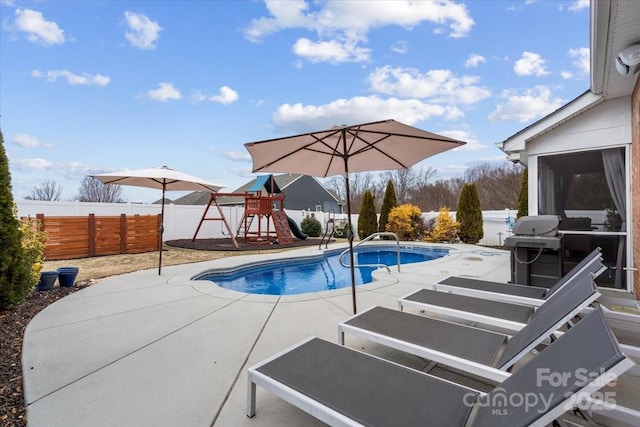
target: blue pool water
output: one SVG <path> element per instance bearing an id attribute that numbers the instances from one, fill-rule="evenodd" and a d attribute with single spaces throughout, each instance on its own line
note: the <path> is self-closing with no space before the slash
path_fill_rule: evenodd
<path id="1" fill-rule="evenodd" d="M 296 260 L 290 260 L 251 265 L 232 272 L 222 272 L 208 273 L 197 278 L 201 280 L 211 280 L 221 287 L 246 293 L 276 295 L 289 295 L 337 289 L 347 287 L 351 285 L 350 269 L 342 266 L 338 258 L 341 251 L 333 251 L 320 258 Z M 397 264 L 397 254 L 395 246 L 358 247 L 354 253 L 355 264 L 384 264 L 390 266 Z M 448 254 L 448 249 L 412 247 L 401 247 L 400 258 L 400 263 L 404 264 L 427 261 L 443 257 Z M 355 269 L 355 279 L 356 285 L 372 282 L 372 272 L 377 268 L 373 267 L 360 267 Z M 348 265 L 350 257 L 346 253 L 342 260 Z"/>

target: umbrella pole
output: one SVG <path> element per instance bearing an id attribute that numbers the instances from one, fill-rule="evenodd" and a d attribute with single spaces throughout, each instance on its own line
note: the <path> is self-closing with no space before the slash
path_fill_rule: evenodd
<path id="1" fill-rule="evenodd" d="M 345 154 L 344 158 L 345 176 L 346 197 L 348 221 L 348 231 L 347 235 L 349 247 L 350 269 L 352 295 L 353 315 L 357 314 L 356 294 L 354 257 L 353 248 L 353 240 L 354 238 L 352 229 L 351 212 L 349 177 L 348 164 L 348 158 Z M 344 147 L 344 154 L 347 153 L 346 130 L 343 129 L 342 136 Z"/>
<path id="2" fill-rule="evenodd" d="M 350 269 L 352 296 L 353 314 L 357 314 L 356 297 L 355 274 L 353 243 L 354 236 L 352 231 L 351 212 L 350 196 L 349 183 L 349 179 L 347 175 L 345 179 L 346 187 L 347 206 L 348 224 L 348 234 L 347 232 L 349 247 Z"/>
<path id="3" fill-rule="evenodd" d="M 161 207 L 161 224 L 159 230 L 159 254 L 158 275 L 162 274 L 161 273 L 162 257 L 163 235 L 164 229 L 163 225 L 164 219 L 165 194 L 166 188 L 166 184 L 163 183 L 163 187 Z"/>

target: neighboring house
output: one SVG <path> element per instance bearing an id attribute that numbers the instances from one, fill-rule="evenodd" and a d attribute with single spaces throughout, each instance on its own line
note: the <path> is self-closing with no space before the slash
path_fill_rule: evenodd
<path id="1" fill-rule="evenodd" d="M 560 228 L 563 234 L 565 271 L 584 254 L 596 247 L 602 247 L 605 263 L 609 268 L 598 281 L 599 285 L 635 293 L 636 298 L 640 299 L 640 161 L 640 83 L 633 66 L 625 76 L 615 66 L 620 51 L 637 45 L 637 55 L 640 60 L 640 1 L 604 0 L 591 0 L 591 82 L 589 90 L 561 108 L 498 144 L 512 161 L 519 161 L 528 167 L 529 215 L 548 214 L 561 216 Z"/>
<path id="2" fill-rule="evenodd" d="M 281 175 L 273 175 L 275 184 L 285 197 L 285 209 L 296 210 L 305 210 L 340 213 L 341 205 L 336 197 L 329 191 L 314 177 L 295 174 L 283 174 Z M 210 199 L 210 192 L 193 192 L 175 200 L 173 204 L 207 205 Z M 240 197 L 219 196 L 217 202 L 221 205 L 242 205 L 244 202 L 244 198 Z M 255 179 L 245 184 L 230 193 L 243 193 L 251 192 L 256 181 Z M 264 195 L 269 191 L 262 189 Z"/>

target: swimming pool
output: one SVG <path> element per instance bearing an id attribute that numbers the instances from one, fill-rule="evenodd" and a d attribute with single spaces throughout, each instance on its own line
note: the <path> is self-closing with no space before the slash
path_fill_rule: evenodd
<path id="1" fill-rule="evenodd" d="M 339 260 L 340 250 L 326 252 L 323 256 L 310 259 L 289 259 L 281 261 L 247 266 L 228 271 L 206 273 L 196 278 L 200 280 L 209 280 L 226 289 L 253 294 L 282 295 L 290 295 L 344 288 L 351 285 L 350 270 L 342 266 Z M 360 246 L 354 250 L 355 265 L 370 264 L 381 264 L 392 266 L 397 264 L 397 254 L 395 245 Z M 427 261 L 443 257 L 448 254 L 448 250 L 443 248 L 431 248 L 416 246 L 400 246 L 400 263 L 404 264 Z M 375 267 L 357 267 L 355 271 L 355 285 L 370 283 Z M 346 254 L 342 260 L 348 264 L 349 258 Z"/>

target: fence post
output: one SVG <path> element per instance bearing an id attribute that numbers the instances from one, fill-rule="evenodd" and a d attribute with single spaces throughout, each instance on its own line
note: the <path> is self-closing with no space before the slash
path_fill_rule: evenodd
<path id="1" fill-rule="evenodd" d="M 126 214 L 121 214 L 120 217 L 120 254 L 126 254 L 127 252 L 127 243 L 128 245 L 127 238 L 128 234 L 127 233 L 127 221 Z"/>
<path id="2" fill-rule="evenodd" d="M 94 257 L 96 254 L 96 225 L 95 214 L 88 214 L 88 247 L 89 257 Z"/>

